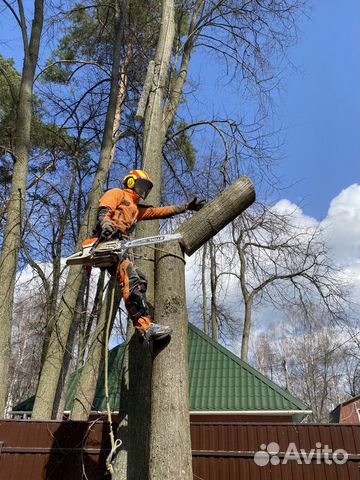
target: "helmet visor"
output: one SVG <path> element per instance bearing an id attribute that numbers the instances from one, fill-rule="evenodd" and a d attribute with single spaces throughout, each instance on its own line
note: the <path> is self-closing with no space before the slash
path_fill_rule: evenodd
<path id="1" fill-rule="evenodd" d="M 137 194 L 143 199 L 147 199 L 146 198 L 150 192 L 153 186 L 152 182 L 146 179 L 141 178 L 136 180 L 134 189 Z"/>

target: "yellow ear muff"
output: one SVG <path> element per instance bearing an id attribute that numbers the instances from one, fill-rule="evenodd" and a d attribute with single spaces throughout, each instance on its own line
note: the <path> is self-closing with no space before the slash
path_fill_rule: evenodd
<path id="1" fill-rule="evenodd" d="M 127 179 L 127 187 L 129 188 L 133 188 L 135 185 L 135 181 L 134 179 L 130 177 L 130 178 Z"/>

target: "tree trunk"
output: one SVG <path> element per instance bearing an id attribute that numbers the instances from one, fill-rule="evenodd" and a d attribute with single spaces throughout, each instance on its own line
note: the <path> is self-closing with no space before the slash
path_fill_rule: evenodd
<path id="1" fill-rule="evenodd" d="M 210 252 L 210 274 L 211 296 L 211 329 L 212 339 L 216 341 L 218 340 L 217 327 L 217 305 L 216 298 L 217 280 L 216 251 L 215 246 L 213 240 L 209 240 Z"/>
<path id="2" fill-rule="evenodd" d="M 24 62 L 17 107 L 16 130 L 16 135 L 14 153 L 14 164 L 11 195 L 7 210 L 7 219 L 0 261 L 0 277 L 2 283 L 0 293 L 0 417 L 4 413 L 7 394 L 8 378 L 8 373 L 11 351 L 10 340 L 15 282 L 21 239 L 22 220 L 25 212 L 25 200 L 28 172 L 28 160 L 31 143 L 30 134 L 32 115 L 32 97 L 34 78 L 37 62 L 43 23 L 43 0 L 35 0 L 34 18 L 32 24 L 30 41 L 27 45 L 27 36 L 26 25 L 22 24 L 24 43 Z"/>
<path id="3" fill-rule="evenodd" d="M 167 253 L 159 252 L 157 258 L 157 270 L 155 314 L 157 322 L 169 325 L 173 328 L 173 333 L 170 343 L 157 351 L 154 351 L 151 404 L 150 466 L 150 480 L 175 479 L 192 480 L 192 467 L 188 387 L 188 322 L 185 293 L 185 272 L 182 252 L 178 243 L 173 243 L 166 246 Z"/>
<path id="4" fill-rule="evenodd" d="M 56 324 L 50 339 L 37 390 L 33 411 L 33 419 L 47 419 L 51 418 L 52 409 L 64 354 L 64 349 L 72 322 L 78 293 L 81 285 L 82 273 L 82 266 L 71 266 L 69 270 L 64 292 L 56 313 Z M 112 79 L 99 163 L 93 184 L 84 218 L 79 232 L 78 247 L 85 238 L 91 235 L 92 230 L 96 223 L 98 206 L 106 179 L 112 163 L 113 135 L 119 89 L 120 73 L 121 49 L 125 22 L 126 0 L 122 0 L 120 12 L 116 24 L 116 35 L 113 53 Z"/>
<path id="5" fill-rule="evenodd" d="M 150 454 L 150 480 L 170 478 L 192 479 L 188 394 L 188 367 L 187 318 L 184 279 L 184 267 L 180 245 L 175 243 L 166 246 L 167 253 L 162 252 L 157 255 L 155 318 L 160 323 L 170 324 L 174 331 L 170 342 L 163 351 L 157 352 L 153 362 L 151 409 Z M 190 252 L 194 252 L 229 223 L 254 201 L 255 197 L 254 189 L 250 181 L 243 177 L 194 215 L 177 230 L 184 235 L 180 242 Z"/>
<path id="6" fill-rule="evenodd" d="M 78 379 L 74 403 L 71 412 L 70 420 L 88 420 L 93 402 L 95 394 L 101 365 L 104 358 L 104 351 L 107 322 L 110 322 L 110 333 L 116 316 L 121 299 L 121 290 L 118 288 L 116 275 L 112 275 L 110 279 L 107 288 L 105 301 L 101 304 L 98 323 L 91 337 L 90 349 L 84 366 Z M 112 291 L 115 287 L 115 297 L 113 306 L 111 303 Z"/>
<path id="7" fill-rule="evenodd" d="M 83 367 L 84 363 L 86 347 L 89 340 L 92 329 L 93 322 L 95 318 L 97 323 L 99 318 L 99 314 L 101 310 L 103 296 L 105 276 L 105 272 L 104 270 L 100 272 L 99 278 L 97 283 L 97 287 L 94 302 L 88 320 L 86 324 L 86 328 L 84 333 L 83 338 L 80 339 L 78 347 L 78 357 L 77 361 L 76 370 Z"/>
<path id="8" fill-rule="evenodd" d="M 45 274 L 40 275 L 43 280 L 44 288 L 47 295 L 47 307 L 46 328 L 43 340 L 41 359 L 41 366 L 46 358 L 46 353 L 51 334 L 54 324 L 59 291 L 62 269 L 61 265 L 62 249 L 66 226 L 71 212 L 71 206 L 74 195 L 77 173 L 74 164 L 74 168 L 65 210 L 60 222 L 58 234 L 54 245 L 52 245 L 52 255 L 53 259 L 52 264 L 52 282 L 51 289 Z"/>
<path id="9" fill-rule="evenodd" d="M 101 364 L 104 352 L 103 348 L 105 339 L 104 337 L 106 326 L 108 319 L 110 294 L 115 279 L 111 277 L 107 290 L 105 303 L 100 302 L 99 314 L 97 327 L 92 337 L 89 353 L 84 368 L 79 377 L 74 402 L 71 413 L 71 420 L 87 420 L 89 416 L 95 393 Z M 113 130 L 114 136 L 119 129 L 121 122 L 123 106 L 127 89 L 128 79 L 126 71 L 130 58 L 130 48 L 128 48 L 128 52 L 124 62 L 121 68 L 120 85 L 117 100 Z M 113 318 L 110 322 L 113 324 L 121 299 L 121 290 L 116 291 L 116 303 L 113 309 Z M 110 155 L 112 164 L 114 158 L 116 145 L 114 143 Z"/>
<path id="10" fill-rule="evenodd" d="M 245 306 L 244 325 L 242 338 L 241 353 L 241 359 L 247 362 L 248 360 L 249 342 L 251 327 L 251 319 L 252 309 L 253 297 L 250 296 L 246 301 L 245 299 Z"/>
<path id="11" fill-rule="evenodd" d="M 129 323 L 127 334 L 128 342 L 124 357 L 122 370 L 119 374 L 122 380 L 121 385 L 121 393 L 119 413 L 119 426 L 117 434 L 122 443 L 115 461 L 113 480 L 147 480 L 149 473 L 149 440 L 151 392 L 151 383 L 152 356 L 149 346 L 146 342 L 140 343 L 138 336 L 134 334 L 134 327 Z"/>
<path id="12" fill-rule="evenodd" d="M 221 230 L 255 201 L 255 193 L 254 186 L 248 177 L 240 177 L 237 181 L 224 191 L 211 202 L 205 205 L 200 211 L 195 214 L 176 231 L 182 234 L 182 239 L 180 242 L 186 254 L 190 256 L 205 243 L 209 240 Z"/>
<path id="13" fill-rule="evenodd" d="M 89 279 L 85 272 L 83 274 L 82 284 L 78 296 L 74 318 L 74 320 L 71 325 L 64 354 L 62 366 L 55 395 L 53 407 L 52 417 L 60 421 L 63 417 L 63 413 L 66 401 L 67 392 L 70 373 L 70 368 L 73 358 L 75 338 L 78 331 L 83 313 L 84 302 L 83 301 Z"/>
<path id="14" fill-rule="evenodd" d="M 154 186 L 148 197 L 148 204 L 158 205 L 160 203 L 161 183 L 161 172 L 163 157 L 162 151 L 166 132 L 164 122 L 163 105 L 168 78 L 168 73 L 172 50 L 175 32 L 174 10 L 175 9 L 173 0 L 163 0 L 160 33 L 157 49 L 154 61 L 154 72 L 152 78 L 152 84 L 148 99 L 148 104 L 145 112 L 143 146 L 143 161 L 142 168 L 150 173 L 153 179 Z M 149 301 L 153 306 L 154 300 L 154 263 L 155 257 L 154 250 L 148 249 L 142 251 L 139 249 L 140 254 L 144 253 L 153 261 L 143 262 L 138 262 L 148 279 L 148 289 L 147 296 Z M 147 236 L 155 235 L 159 233 L 159 221 L 152 221 L 150 222 L 141 222 L 137 228 L 137 236 L 140 238 Z"/>
<path id="15" fill-rule="evenodd" d="M 64 417 L 64 412 L 66 401 L 71 371 L 73 357 L 72 356 L 72 350 L 74 339 L 70 331 L 69 339 L 65 353 L 62 367 L 57 388 L 53 407 L 52 418 L 58 420 L 62 420 Z"/>
<path id="16" fill-rule="evenodd" d="M 118 430 L 118 435 L 123 441 L 124 445 L 116 459 L 114 479 L 138 480 L 147 480 L 149 459 L 148 436 L 150 421 L 150 403 L 151 357 L 133 334 L 134 329 L 128 329 L 129 352 L 125 359 L 125 368 L 126 374 L 123 384 L 124 391 L 121 395 L 122 418 Z M 163 105 L 175 32 L 174 12 L 175 8 L 173 0 L 163 0 L 162 7 L 162 19 L 158 44 L 154 62 L 154 70 L 144 121 L 143 154 L 143 161 L 142 168 L 150 173 L 154 182 L 154 186 L 147 200 L 149 204 L 159 205 L 160 201 L 161 182 L 162 152 L 166 130 L 164 123 Z M 150 261 L 136 261 L 138 265 L 147 278 L 148 282 L 147 299 L 152 311 L 154 303 L 154 263 L 155 259 L 154 250 L 148 249 L 138 249 L 137 253 L 148 257 Z M 137 238 L 159 234 L 159 221 L 141 222 L 137 228 Z M 136 381 L 137 375 L 137 370 L 142 372 L 141 381 Z"/>
<path id="17" fill-rule="evenodd" d="M 207 244 L 204 244 L 202 255 L 201 273 L 202 283 L 202 302 L 203 320 L 203 324 L 204 332 L 207 336 L 209 333 L 209 324 L 208 317 L 207 304 L 206 281 L 206 262 L 207 248 Z"/>

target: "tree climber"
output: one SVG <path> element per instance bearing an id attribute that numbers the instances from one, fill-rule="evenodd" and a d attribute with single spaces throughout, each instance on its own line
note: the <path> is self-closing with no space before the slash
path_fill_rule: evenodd
<path id="1" fill-rule="evenodd" d="M 156 208 L 139 204 L 140 198 L 145 200 L 153 187 L 153 183 L 149 174 L 141 170 L 133 170 L 125 176 L 123 181 L 124 189 L 116 188 L 107 191 L 100 200 L 99 205 L 97 232 L 105 241 L 114 238 L 126 238 L 134 229 L 138 221 L 168 218 L 186 211 L 199 211 L 203 206 L 205 201 L 197 201 L 196 197 L 188 203 L 183 205 L 160 207 Z M 143 274 L 138 270 L 125 254 L 119 264 L 116 272 L 119 284 L 122 289 L 122 294 L 129 316 L 138 332 L 148 340 L 164 338 L 172 333 L 171 327 L 153 323 L 146 299 L 147 281 Z"/>

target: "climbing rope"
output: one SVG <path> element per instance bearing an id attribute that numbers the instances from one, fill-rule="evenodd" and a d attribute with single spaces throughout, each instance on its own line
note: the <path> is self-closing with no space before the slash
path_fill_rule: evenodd
<path id="1" fill-rule="evenodd" d="M 172 256 L 180 259 L 185 265 L 186 263 L 185 259 L 181 256 L 175 253 L 170 252 L 164 249 L 157 247 L 155 247 L 148 245 L 144 247 L 148 248 L 153 249 L 153 250 L 161 252 L 167 254 L 168 256 Z"/>
<path id="2" fill-rule="evenodd" d="M 146 245 L 142 247 L 144 248 L 148 248 L 157 251 L 161 252 L 169 256 L 172 256 L 178 258 L 185 264 L 187 264 L 186 263 L 185 259 L 181 256 L 175 253 L 173 253 L 169 251 L 158 247 L 154 247 L 150 245 Z M 154 259 L 150 258 L 145 255 L 135 254 L 133 254 L 133 257 L 137 259 L 141 259 L 143 260 L 150 261 L 154 262 Z"/>
<path id="3" fill-rule="evenodd" d="M 111 475 L 113 475 L 114 471 L 113 465 L 114 457 L 117 451 L 120 447 L 122 443 L 120 439 L 115 440 L 113 428 L 112 418 L 112 414 L 110 406 L 109 397 L 109 380 L 108 376 L 109 356 L 109 347 L 110 329 L 112 321 L 115 300 L 116 282 L 114 280 L 112 287 L 110 295 L 110 304 L 109 315 L 107 321 L 105 337 L 105 392 L 107 415 L 109 424 L 110 432 L 109 434 L 111 443 L 111 450 L 106 460 L 106 466 Z"/>

